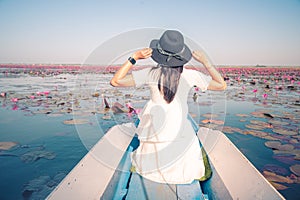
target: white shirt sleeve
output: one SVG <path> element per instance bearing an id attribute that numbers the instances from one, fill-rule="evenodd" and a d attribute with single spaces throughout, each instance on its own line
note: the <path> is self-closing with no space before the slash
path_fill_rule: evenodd
<path id="1" fill-rule="evenodd" d="M 200 87 L 201 91 L 206 91 L 208 87 L 208 86 L 212 79 L 211 76 L 206 75 L 198 71 L 194 70 L 187 70 L 188 72 L 188 81 L 191 87 L 194 86 Z"/>
<path id="2" fill-rule="evenodd" d="M 145 68 L 145 69 L 134 71 L 132 71 L 132 74 L 136 87 L 139 87 L 147 82 L 149 74 L 151 68 Z"/>

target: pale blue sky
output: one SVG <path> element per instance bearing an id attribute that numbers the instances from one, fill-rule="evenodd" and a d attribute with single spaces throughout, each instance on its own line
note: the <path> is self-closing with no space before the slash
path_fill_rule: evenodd
<path id="1" fill-rule="evenodd" d="M 141 28 L 156 27 L 166 29 L 177 29 L 202 46 L 210 57 L 214 64 L 237 65 L 254 65 L 258 64 L 273 65 L 300 65 L 300 0 L 188 0 L 184 1 L 142 0 L 123 1 L 117 0 L 98 1 L 92 0 L 0 0 L 0 63 L 82 63 L 94 49 L 110 38 L 123 32 Z"/>

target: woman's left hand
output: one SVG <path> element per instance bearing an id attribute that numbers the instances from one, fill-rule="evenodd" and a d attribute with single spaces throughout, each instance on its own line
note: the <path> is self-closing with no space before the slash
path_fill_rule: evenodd
<path id="1" fill-rule="evenodd" d="M 138 51 L 133 54 L 133 57 L 135 60 L 144 59 L 151 57 L 152 53 L 152 49 L 150 48 L 145 48 L 143 49 Z"/>

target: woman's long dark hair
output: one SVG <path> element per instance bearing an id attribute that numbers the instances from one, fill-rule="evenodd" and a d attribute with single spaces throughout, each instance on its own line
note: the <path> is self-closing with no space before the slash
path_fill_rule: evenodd
<path id="1" fill-rule="evenodd" d="M 158 65 L 157 67 L 153 67 L 151 70 L 152 74 L 156 76 L 158 80 L 158 87 L 159 91 L 163 93 L 164 100 L 168 103 L 171 103 L 173 100 L 177 91 L 178 86 L 181 74 L 183 70 L 183 66 L 174 67 L 170 67 L 162 65 Z"/>

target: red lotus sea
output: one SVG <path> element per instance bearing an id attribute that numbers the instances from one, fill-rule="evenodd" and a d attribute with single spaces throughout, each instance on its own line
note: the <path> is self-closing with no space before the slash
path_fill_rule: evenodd
<path id="1" fill-rule="evenodd" d="M 132 109 L 140 110 L 148 99 L 147 89 L 143 88 L 137 89 L 116 89 L 109 85 L 109 79 L 119 66 L 74 65 L 48 64 L 0 64 L 0 125 L 2 132 L 0 132 L 0 171 L 9 170 L 17 165 L 30 177 L 11 177 L 4 173 L 0 176 L 0 180 L 10 180 L 10 184 L 0 184 L 0 200 L 4 190 L 19 191 L 20 196 L 44 197 L 54 188 L 55 184 L 41 190 L 40 185 L 30 185 L 30 184 L 53 180 L 54 172 L 46 178 L 38 171 L 31 168 L 37 169 L 43 165 L 43 174 L 47 172 L 46 168 L 52 163 L 56 164 L 49 171 L 60 165 L 59 157 L 70 150 L 56 145 L 60 140 L 70 139 L 66 132 L 70 131 L 70 126 L 78 124 L 82 127 L 99 129 L 96 125 L 104 125 L 106 130 L 112 125 L 111 121 L 123 122 L 132 117 Z M 223 93 L 203 93 L 197 88 L 191 89 L 189 102 L 190 114 L 198 121 L 199 125 L 223 131 L 270 182 L 288 199 L 298 199 L 300 194 L 300 71 L 300 67 L 296 66 L 289 67 L 283 66 L 215 66 L 227 82 L 227 90 Z M 49 123 L 54 124 L 59 121 L 60 132 L 49 133 L 46 140 L 33 126 L 39 126 L 36 120 L 27 120 L 31 118 L 48 120 L 45 126 Z M 31 130 L 32 138 L 38 138 L 33 141 L 16 132 L 14 117 L 18 117 L 20 123 L 23 123 L 24 130 Z M 221 104 L 226 106 L 226 110 L 212 113 L 213 107 Z M 35 145 L 36 141 L 41 141 L 45 144 L 42 149 L 26 148 Z M 62 169 L 69 169 L 77 163 L 70 163 L 67 167 L 62 165 Z M 106 109 L 118 103 L 120 109 Z M 135 66 L 133 70 L 137 70 L 148 66 Z M 48 149 L 52 144 L 48 141 L 53 141 L 53 153 Z M 91 116 L 100 120 L 96 123 L 91 120 Z M 207 73 L 202 66 L 196 69 Z M 18 197 L 6 195 L 5 199 Z M 195 113 L 199 106 L 202 113 Z M 212 95 L 215 99 L 209 100 L 208 95 Z M 126 106 L 130 105 L 131 109 L 127 110 Z M 195 69 L 194 65 L 187 68 Z M 20 185 L 14 188 L 13 184 Z M 49 130 L 56 127 L 52 125 Z"/>

